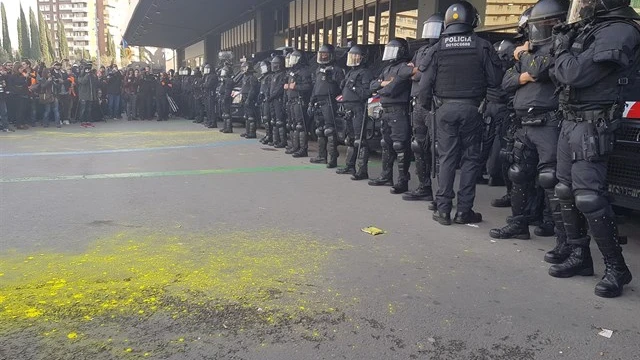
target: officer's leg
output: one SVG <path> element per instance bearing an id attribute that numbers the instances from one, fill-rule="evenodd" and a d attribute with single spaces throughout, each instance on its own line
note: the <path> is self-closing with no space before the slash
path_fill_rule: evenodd
<path id="1" fill-rule="evenodd" d="M 281 108 L 281 104 L 278 98 L 270 103 L 271 113 L 271 118 L 270 120 L 272 132 L 272 142 L 274 147 L 281 143 L 277 124 L 277 117 L 281 115 L 281 110 L 276 110 Z"/>
<path id="2" fill-rule="evenodd" d="M 247 137 L 247 135 L 249 132 L 249 123 L 248 119 L 249 113 L 249 106 L 246 102 L 242 105 L 243 117 L 245 121 L 245 131 L 239 135 L 241 136 L 239 137 Z"/>
<path id="3" fill-rule="evenodd" d="M 348 174 L 355 175 L 355 168 L 357 157 L 357 153 L 354 146 L 355 140 L 354 119 L 357 117 L 362 117 L 362 111 L 361 107 L 357 105 L 345 104 L 345 108 L 348 113 L 344 118 L 345 126 L 345 134 L 344 143 L 347 147 L 347 150 L 345 163 L 345 167 L 337 169 L 336 173 L 341 174 Z"/>
<path id="4" fill-rule="evenodd" d="M 285 148 L 287 140 L 286 137 L 286 123 L 285 112 L 281 98 L 277 103 L 277 105 L 275 108 L 275 116 L 274 137 L 274 148 Z"/>
<path id="5" fill-rule="evenodd" d="M 455 195 L 454 190 L 455 173 L 460 152 L 461 142 L 458 133 L 458 127 L 459 111 L 458 107 L 451 104 L 443 104 L 436 112 L 436 126 L 437 136 L 439 165 L 438 180 L 438 189 L 436 193 L 437 210 L 434 214 L 434 219 L 444 225 L 451 225 L 450 215 L 452 208 L 452 201 Z"/>
<path id="6" fill-rule="evenodd" d="M 273 145 L 273 127 L 271 122 L 272 116 L 271 104 L 265 101 L 262 105 L 262 117 L 263 125 L 265 128 L 265 137 L 260 142 L 266 145 Z"/>
<path id="7" fill-rule="evenodd" d="M 549 269 L 549 274 L 554 277 L 564 278 L 579 275 L 589 276 L 593 274 L 593 263 L 589 247 L 590 239 L 587 235 L 587 225 L 585 217 L 577 208 L 572 188 L 573 180 L 573 161 L 574 149 L 578 149 L 582 154 L 582 133 L 578 133 L 575 122 L 564 121 L 558 141 L 557 167 L 556 174 L 559 182 L 555 188 L 555 195 L 558 201 L 566 235 L 566 243 L 572 253 L 560 264 L 552 265 Z"/>
<path id="8" fill-rule="evenodd" d="M 231 100 L 232 102 L 231 96 L 225 96 L 222 103 L 223 107 L 222 110 L 223 114 L 224 124 L 223 133 L 233 133 L 233 127 L 231 113 Z"/>
<path id="9" fill-rule="evenodd" d="M 558 222 L 562 219 L 558 208 L 555 219 L 553 207 L 557 207 L 557 200 L 554 194 L 554 189 L 557 182 L 552 182 L 556 177 L 557 149 L 559 133 L 558 122 L 553 121 L 542 126 L 531 128 L 530 137 L 535 144 L 539 157 L 538 173 L 539 173 L 537 184 L 542 190 L 544 195 L 540 205 L 542 206 L 543 222 L 541 225 L 537 226 L 534 232 L 537 236 L 548 237 L 561 232 L 564 238 L 564 227 L 556 229 Z"/>
<path id="10" fill-rule="evenodd" d="M 297 100 L 292 100 L 289 106 L 289 117 L 287 123 L 288 130 L 291 146 L 286 152 L 286 154 L 293 154 L 299 151 L 300 147 L 299 135 L 296 128 L 296 124 L 299 122 L 298 119 L 299 114 L 297 109 L 298 107 Z"/>
<path id="11" fill-rule="evenodd" d="M 501 169 L 502 177 L 506 187 L 506 194 L 501 198 L 491 200 L 491 206 L 496 207 L 511 207 L 511 200 L 512 184 L 508 175 L 509 169 L 512 164 L 513 156 L 514 133 L 513 114 L 509 113 L 507 118 L 504 120 L 502 128 L 501 145 L 499 156 L 501 164 Z"/>
<path id="12" fill-rule="evenodd" d="M 377 178 L 371 180 L 367 183 L 371 186 L 393 186 L 393 165 L 395 158 L 395 153 L 392 148 L 393 144 L 393 140 L 391 138 L 391 128 L 390 128 L 387 114 L 382 114 L 382 126 L 381 130 L 382 134 L 381 147 L 382 156 L 381 154 L 382 170 L 380 176 Z"/>
<path id="13" fill-rule="evenodd" d="M 411 144 L 411 149 L 414 155 L 416 172 L 419 182 L 419 186 L 414 190 L 403 195 L 403 200 L 420 200 L 433 201 L 430 172 L 431 172 L 431 149 L 429 135 L 429 124 L 433 119 L 431 113 L 419 105 L 415 105 L 412 116 L 412 122 L 413 138 Z"/>
<path id="14" fill-rule="evenodd" d="M 338 144 L 336 123 L 335 114 L 333 110 L 334 106 L 330 103 L 333 99 L 328 99 L 325 103 L 321 105 L 321 109 L 325 125 L 324 134 L 327 140 L 327 156 L 328 154 L 327 168 L 337 168 L 338 150 Z"/>
<path id="15" fill-rule="evenodd" d="M 369 151 L 366 134 L 366 123 L 367 119 L 364 118 L 363 109 L 360 116 L 354 118 L 353 122 L 354 128 L 354 147 L 356 154 L 356 172 L 350 179 L 356 181 L 361 180 L 368 179 L 368 169 Z M 365 126 L 365 134 L 362 134 L 363 126 Z"/>
<path id="16" fill-rule="evenodd" d="M 317 157 L 309 159 L 311 163 L 320 164 L 327 164 L 327 139 L 325 136 L 325 131 L 324 120 L 322 112 L 316 108 L 314 117 L 315 123 L 315 130 L 317 138 L 318 149 L 318 153 Z"/>
<path id="17" fill-rule="evenodd" d="M 461 105 L 458 110 L 463 117 L 461 120 L 459 131 L 462 149 L 461 150 L 462 156 L 461 161 L 459 189 L 457 195 L 457 210 L 454 222 L 461 224 L 481 222 L 482 218 L 480 214 L 472 211 L 475 198 L 477 176 L 482 170 L 483 165 L 481 155 L 482 127 L 480 126 L 482 117 L 478 112 L 478 108 L 470 105 Z"/>
<path id="18" fill-rule="evenodd" d="M 254 139 L 258 136 L 256 135 L 257 127 L 256 108 L 254 104 L 249 104 L 246 110 L 248 114 L 247 117 L 248 126 L 248 130 L 246 138 L 249 139 Z"/>
<path id="19" fill-rule="evenodd" d="M 393 152 L 395 152 L 397 159 L 398 173 L 399 171 L 398 179 L 390 191 L 393 194 L 402 194 L 408 191 L 410 159 L 410 136 L 411 132 L 409 114 L 403 109 L 393 113 L 394 119 L 391 128 L 392 132 L 391 137 L 393 141 Z"/>
<path id="20" fill-rule="evenodd" d="M 591 161 L 585 159 L 574 162 L 572 169 L 572 177 L 576 206 L 586 217 L 592 236 L 604 258 L 606 267 L 602 280 L 595 286 L 595 295 L 608 298 L 620 296 L 624 286 L 632 280 L 632 276 L 626 264 L 622 253 L 622 249 L 618 241 L 618 230 L 615 216 L 607 195 L 607 171 L 608 159 L 606 154 Z M 580 124 L 582 128 L 580 132 L 588 139 L 596 132 L 595 125 L 584 122 Z M 598 150 L 597 146 L 593 146 L 595 154 Z M 608 133 L 600 136 L 613 136 Z M 596 137 L 594 145 L 599 142 Z"/>

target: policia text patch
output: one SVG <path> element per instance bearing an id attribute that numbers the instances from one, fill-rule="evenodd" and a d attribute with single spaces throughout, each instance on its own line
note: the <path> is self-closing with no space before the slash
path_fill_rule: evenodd
<path id="1" fill-rule="evenodd" d="M 444 37 L 442 41 L 443 47 L 444 49 L 459 48 L 476 48 L 475 40 L 470 36 L 450 36 L 448 37 Z"/>

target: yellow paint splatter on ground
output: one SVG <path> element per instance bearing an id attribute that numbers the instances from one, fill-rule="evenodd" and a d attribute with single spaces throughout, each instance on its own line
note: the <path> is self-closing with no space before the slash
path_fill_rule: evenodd
<path id="1" fill-rule="evenodd" d="M 0 289 L 0 331 L 33 325 L 62 323 L 66 326 L 94 321 L 98 318 L 116 319 L 129 316 L 142 317 L 160 313 L 179 318 L 200 312 L 221 311 L 228 307 L 255 311 L 256 317 L 268 324 L 323 310 L 312 301 L 317 292 L 315 276 L 328 255 L 334 248 L 297 234 L 261 232 L 179 236 L 159 234 L 122 233 L 100 241 L 87 252 L 80 254 L 25 254 L 31 259 L 25 263 L 25 255 L 0 255 L 0 261 L 4 274 Z"/>

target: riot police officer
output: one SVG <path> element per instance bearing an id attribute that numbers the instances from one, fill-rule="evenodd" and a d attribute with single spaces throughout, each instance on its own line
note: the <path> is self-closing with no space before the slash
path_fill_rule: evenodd
<path id="1" fill-rule="evenodd" d="M 195 108 L 193 100 L 193 82 L 192 71 L 191 67 L 185 67 L 184 72 L 184 80 L 183 87 L 185 95 L 185 102 L 186 108 L 185 117 L 189 120 L 195 120 Z"/>
<path id="2" fill-rule="evenodd" d="M 254 73 L 254 65 L 251 61 L 247 61 L 242 64 L 241 69 L 243 73 L 241 90 L 246 132 L 240 135 L 241 137 L 245 137 L 249 139 L 256 139 L 257 119 L 257 112 L 256 105 L 260 89 L 260 85 Z"/>
<path id="3" fill-rule="evenodd" d="M 345 167 L 337 169 L 337 174 L 352 174 L 353 178 L 358 180 L 368 178 L 368 162 L 369 152 L 366 143 L 366 137 L 363 136 L 363 128 L 366 132 L 366 111 L 365 107 L 371 92 L 369 88 L 370 84 L 373 79 L 373 75 L 371 71 L 366 65 L 367 58 L 365 49 L 357 45 L 352 45 L 348 52 L 346 65 L 351 68 L 346 75 L 341 85 L 342 89 L 342 105 L 344 109 L 345 129 L 345 137 L 344 142 L 347 147 L 346 162 Z"/>
<path id="4" fill-rule="evenodd" d="M 268 104 L 269 102 L 271 126 L 273 130 L 273 146 L 276 148 L 285 148 L 287 139 L 285 129 L 286 123 L 286 117 L 284 107 L 284 86 L 286 82 L 286 76 L 284 58 L 280 55 L 276 55 L 271 61 L 271 71 L 269 93 L 267 99 Z"/>
<path id="5" fill-rule="evenodd" d="M 232 133 L 233 131 L 231 113 L 232 93 L 234 85 L 232 65 L 233 55 L 231 52 L 219 52 L 219 58 L 221 63 L 221 67 L 218 73 L 219 81 L 217 92 L 219 107 L 224 124 L 222 129 L 220 131 L 224 133 Z"/>
<path id="6" fill-rule="evenodd" d="M 204 79 L 200 68 L 196 67 L 193 72 L 193 97 L 194 111 L 196 118 L 193 122 L 199 123 L 203 123 L 205 114 L 205 96 Z"/>
<path id="7" fill-rule="evenodd" d="M 418 200 L 433 201 L 433 196 L 431 178 L 431 168 L 433 164 L 432 157 L 432 148 L 435 148 L 432 143 L 436 139 L 432 139 L 429 131 L 434 120 L 433 113 L 425 109 L 423 105 L 418 103 L 419 98 L 418 96 L 420 89 L 419 84 L 422 73 L 416 72 L 412 78 L 413 82 L 411 91 L 412 103 L 412 113 L 411 118 L 413 133 L 413 137 L 411 146 L 415 159 L 416 174 L 419 181 L 418 187 L 412 191 L 404 194 L 402 199 L 409 200 Z M 428 44 L 421 47 L 416 53 L 412 61 L 413 65 L 422 63 L 427 52 L 430 47 L 437 43 L 444 27 L 444 17 L 440 14 L 434 14 L 424 23 L 423 27 L 422 38 L 427 40 Z"/>
<path id="8" fill-rule="evenodd" d="M 589 247 L 590 239 L 587 233 L 587 223 L 592 236 L 603 256 L 606 268 L 602 280 L 595 286 L 595 295 L 603 297 L 616 297 L 622 294 L 623 286 L 632 280 L 632 276 L 626 264 L 618 241 L 617 224 L 607 193 L 607 172 L 608 158 L 614 143 L 613 132 L 620 120 L 624 106 L 623 92 L 628 84 L 634 81 L 640 64 L 640 29 L 636 22 L 640 17 L 630 6 L 629 0 L 602 0 L 597 2 L 581 0 L 572 0 L 567 25 L 556 27 L 557 33 L 554 39 L 555 75 L 561 85 L 560 106 L 564 115 L 558 147 L 557 184 L 555 191 L 558 198 L 567 236 L 566 244 L 560 244 L 544 257 L 546 261 L 558 264 L 550 266 L 549 273 L 555 277 L 570 277 L 576 275 L 590 275 L 594 272 Z"/>
<path id="9" fill-rule="evenodd" d="M 505 73 L 502 85 L 506 92 L 516 91 L 513 104 L 520 127 L 516 132 L 513 154 L 513 163 L 510 168 L 508 174 L 512 184 L 511 205 L 513 217 L 504 228 L 490 230 L 490 237 L 501 239 L 529 239 L 530 235 L 525 212 L 530 193 L 530 185 L 537 177 L 539 185 L 544 189 L 549 202 L 558 203 L 553 194 L 556 182 L 557 147 L 561 117 L 558 111 L 558 98 L 555 93 L 556 87 L 549 74 L 553 66 L 551 30 L 554 26 L 565 20 L 569 4 L 564 0 L 540 0 L 532 9 L 529 19 L 529 41 L 514 50 L 516 64 Z M 557 228 L 556 235 L 560 238 L 565 236 L 559 208 L 556 217 Z"/>
<path id="10" fill-rule="evenodd" d="M 216 89 L 218 85 L 218 78 L 216 74 L 212 72 L 211 66 L 207 63 L 203 68 L 204 80 L 203 89 L 204 87 L 204 97 L 206 116 L 205 126 L 209 128 L 217 128 L 216 103 Z"/>
<path id="11" fill-rule="evenodd" d="M 492 44 L 476 35 L 474 29 L 479 23 L 477 10 L 469 2 L 461 1 L 447 8 L 445 16 L 445 29 L 439 42 L 431 47 L 419 69 L 423 74 L 421 80 L 421 105 L 430 106 L 432 94 L 436 109 L 436 118 L 438 153 L 440 164 L 437 198 L 437 208 L 432 219 L 444 225 L 450 225 L 456 166 L 461 153 L 461 177 L 459 186 L 457 211 L 454 221 L 459 224 L 476 223 L 482 221 L 482 216 L 472 210 L 475 194 L 475 182 L 481 166 L 480 157 L 482 130 L 482 120 L 478 110 L 487 88 L 500 86 L 502 75 L 498 59 Z"/>
<path id="12" fill-rule="evenodd" d="M 410 59 L 408 44 L 406 40 L 401 38 L 397 38 L 390 41 L 385 47 L 382 60 L 389 63 L 383 69 L 378 79 L 371 82 L 370 90 L 381 96 L 380 102 L 382 106 L 382 138 L 381 142 L 382 152 L 382 172 L 378 178 L 369 181 L 370 186 L 380 186 L 391 185 L 391 194 L 401 194 L 408 191 L 410 156 L 411 128 L 408 105 L 411 93 L 411 78 L 414 72 L 414 67 L 409 63 Z M 398 180 L 394 185 L 393 178 L 393 165 L 397 158 L 399 173 Z"/>
<path id="13" fill-rule="evenodd" d="M 291 127 L 290 131 L 292 143 L 291 149 L 286 151 L 287 154 L 293 154 L 293 157 L 304 157 L 308 156 L 308 147 L 307 124 L 306 114 L 304 110 L 308 102 L 313 85 L 311 72 L 306 62 L 306 59 L 302 52 L 296 50 L 289 55 L 289 68 L 287 76 L 287 84 L 285 84 L 285 89 L 289 103 L 289 115 Z"/>
<path id="14" fill-rule="evenodd" d="M 264 61 L 260 62 L 260 75 L 259 79 L 260 83 L 260 88 L 258 97 L 258 101 L 260 108 L 261 121 L 265 129 L 266 135 L 259 140 L 263 144 L 273 145 L 273 128 L 270 121 L 271 117 L 270 103 L 268 101 L 271 82 L 271 68 L 270 61 Z"/>
<path id="15" fill-rule="evenodd" d="M 338 148 L 336 123 L 335 118 L 336 114 L 335 110 L 337 106 L 335 98 L 340 92 L 340 85 L 344 78 L 344 73 L 342 69 L 335 64 L 335 50 L 333 46 L 329 44 L 324 44 L 318 49 L 317 58 L 318 67 L 315 73 L 314 85 L 310 105 L 310 113 L 315 114 L 316 133 L 318 137 L 318 157 L 310 159 L 310 163 L 326 163 L 328 168 L 337 168 Z"/>

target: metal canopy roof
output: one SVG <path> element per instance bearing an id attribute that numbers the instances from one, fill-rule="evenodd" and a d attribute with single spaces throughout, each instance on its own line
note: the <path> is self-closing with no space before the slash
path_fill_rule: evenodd
<path id="1" fill-rule="evenodd" d="M 239 17 L 253 10 L 260 1 L 250 0 L 140 0 L 135 9 L 124 36 L 129 45 L 138 46 L 150 46 L 177 49 L 190 45 L 202 39 L 209 33 L 235 20 Z"/>

